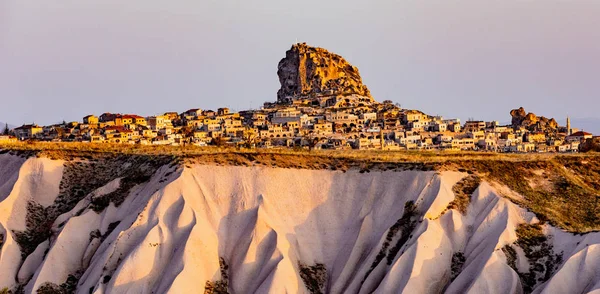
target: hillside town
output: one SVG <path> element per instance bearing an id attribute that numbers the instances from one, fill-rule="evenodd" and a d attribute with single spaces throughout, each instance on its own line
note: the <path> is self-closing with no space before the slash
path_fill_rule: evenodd
<path id="1" fill-rule="evenodd" d="M 251 148 L 345 149 L 374 150 L 471 150 L 495 152 L 579 152 L 583 144 L 593 143 L 599 145 L 600 137 L 572 128 L 568 117 L 566 126 L 559 126 L 555 120 L 529 113 L 522 108 L 511 110 L 511 124 L 503 125 L 496 121 L 465 121 L 429 115 L 417 110 L 404 109 L 391 101 L 376 102 L 368 88 L 364 85 L 357 69 L 341 57 L 324 49 L 300 43 L 294 44 L 279 63 L 277 72 L 281 86 L 277 93 L 277 102 L 266 102 L 259 110 L 232 111 L 228 108 L 213 110 L 195 108 L 180 112 L 168 112 L 150 116 L 134 114 L 105 113 L 98 115 L 90 114 L 77 121 L 44 126 L 29 124 L 9 130 L 5 129 L 0 138 L 0 142 L 20 141 L 81 142 L 118 144 L 162 145 L 226 146 Z"/>
<path id="2" fill-rule="evenodd" d="M 17 141 L 84 142 L 97 143 L 183 146 L 187 145 L 206 146 L 210 145 L 255 148 L 353 149 L 368 150 L 472 150 L 499 152 L 578 152 L 581 144 L 589 140 L 599 140 L 598 136 L 571 128 L 568 117 L 567 126 L 543 127 L 540 120 L 530 126 L 514 120 L 512 125 L 501 125 L 496 121 L 467 121 L 463 123 L 458 119 L 447 119 L 440 116 L 432 116 L 416 110 L 403 109 L 389 101 L 361 105 L 354 107 L 323 107 L 310 105 L 301 100 L 296 100 L 290 105 L 267 103 L 262 109 L 232 112 L 227 108 L 220 108 L 215 111 L 196 108 L 179 113 L 167 112 L 160 115 L 144 117 L 139 115 L 104 113 L 98 116 L 90 114 L 77 121 L 44 126 L 30 124 L 4 131 L 0 141 Z"/>

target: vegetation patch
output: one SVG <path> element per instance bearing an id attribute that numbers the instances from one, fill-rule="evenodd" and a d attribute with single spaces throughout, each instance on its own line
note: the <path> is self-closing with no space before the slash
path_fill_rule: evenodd
<path id="1" fill-rule="evenodd" d="M 102 234 L 101 241 L 104 241 L 116 228 L 120 223 L 120 221 L 115 222 L 111 223 L 110 223 L 107 228 L 107 230 L 103 236 Z"/>
<path id="2" fill-rule="evenodd" d="M 103 285 L 104 284 L 107 284 L 111 279 L 112 277 L 109 275 L 105 275 L 102 280 Z"/>
<path id="3" fill-rule="evenodd" d="M 26 231 L 13 231 L 15 238 L 21 249 L 23 259 L 33 252 L 37 246 L 49 238 L 52 234 L 51 229 L 54 222 L 59 216 L 71 210 L 87 195 L 117 178 L 122 178 L 120 187 L 114 192 L 92 199 L 91 208 L 98 213 L 112 202 L 117 206 L 122 203 L 132 187 L 148 181 L 153 173 L 162 166 L 172 162 L 172 157 L 167 156 L 159 157 L 144 156 L 106 155 L 100 155 L 89 159 L 66 162 L 59 188 L 59 194 L 52 205 L 45 207 L 30 200 L 27 205 L 26 226 Z"/>
<path id="4" fill-rule="evenodd" d="M 41 294 L 72 294 L 76 293 L 79 278 L 83 272 L 79 271 L 74 275 L 69 275 L 66 281 L 60 285 L 54 283 L 48 282 L 43 283 L 37 290 L 36 293 Z"/>
<path id="5" fill-rule="evenodd" d="M 153 171 L 148 170 L 145 172 L 140 172 L 131 174 L 121 179 L 119 187 L 114 191 L 105 195 L 97 197 L 93 197 L 91 204 L 91 209 L 98 213 L 102 212 L 104 209 L 110 205 L 110 203 L 114 203 L 116 207 L 120 206 L 129 194 L 132 188 L 140 184 L 147 182 L 151 177 Z"/>
<path id="6" fill-rule="evenodd" d="M 393 233 L 395 236 L 400 229 L 400 237 L 396 243 L 396 245 L 389 250 L 389 254 L 387 254 L 387 265 L 391 265 L 397 254 L 405 243 L 409 240 L 412 232 L 415 228 L 418 222 L 418 217 L 419 215 L 415 205 L 412 201 L 408 201 L 405 205 L 403 216 L 392 226 L 390 230 L 394 231 Z"/>
<path id="7" fill-rule="evenodd" d="M 402 217 L 395 222 L 389 229 L 382 247 L 370 267 L 362 281 L 362 284 L 384 258 L 387 258 L 387 266 L 391 265 L 397 254 L 405 243 L 410 239 L 411 235 L 419 221 L 419 213 L 413 201 L 407 201 L 405 204 L 404 211 Z M 394 246 L 390 248 L 391 243 L 398 233 L 400 233 L 400 235 Z"/>
<path id="8" fill-rule="evenodd" d="M 322 263 L 317 263 L 311 266 L 299 263 L 300 272 L 300 276 L 305 286 L 310 293 L 315 294 L 320 294 L 325 293 L 325 289 L 327 278 L 327 272 L 325 267 Z"/>
<path id="9" fill-rule="evenodd" d="M 461 212 L 463 215 L 466 214 L 472 195 L 479 186 L 481 182 L 480 176 L 475 175 L 469 175 L 464 178 L 454 185 L 452 189 L 455 195 L 455 199 L 448 205 L 447 209 L 455 209 Z"/>
<path id="10" fill-rule="evenodd" d="M 447 169 L 459 166 L 469 170 L 476 170 L 483 179 L 499 183 L 522 195 L 524 199 L 520 201 L 511 198 L 511 200 L 535 213 L 538 219 L 571 232 L 587 232 L 600 229 L 600 190 L 598 190 L 600 175 L 600 157 L 594 156 L 558 156 L 545 160 L 524 160 L 520 161 L 500 160 L 466 160 L 458 162 L 449 162 L 445 164 Z M 549 189 L 532 186 L 531 183 L 548 183 Z"/>
<path id="11" fill-rule="evenodd" d="M 83 273 L 81 271 L 77 271 L 76 275 L 69 275 L 66 281 L 62 284 L 59 286 L 63 289 L 63 293 L 69 294 L 73 294 L 76 293 L 78 283 L 80 278 Z"/>
<path id="12" fill-rule="evenodd" d="M 451 282 L 455 280 L 457 276 L 461 273 L 463 266 L 466 260 L 464 253 L 460 252 L 457 252 L 453 254 L 451 264 Z"/>
<path id="13" fill-rule="evenodd" d="M 37 289 L 36 293 L 39 294 L 65 294 L 64 289 L 62 289 L 59 285 L 49 282 L 45 282 Z"/>
<path id="14" fill-rule="evenodd" d="M 47 213 L 47 209 L 41 205 L 36 203 L 33 201 L 28 201 L 26 209 L 27 212 L 26 217 L 26 231 L 13 231 L 15 241 L 19 244 L 21 251 L 21 255 L 23 260 L 37 248 L 39 244 L 50 238 L 51 234 L 51 228 L 54 221 L 55 217 Z"/>
<path id="15" fill-rule="evenodd" d="M 531 293 L 535 286 L 550 279 L 562 262 L 562 254 L 554 254 L 553 247 L 551 240 L 544 233 L 540 224 L 520 224 L 516 230 L 518 240 L 513 244 L 522 248 L 528 261 L 530 266 L 528 272 L 520 272 L 517 267 L 517 255 L 515 249 L 508 245 L 502 248 L 507 258 L 507 263 L 519 275 L 525 293 Z"/>
<path id="16" fill-rule="evenodd" d="M 517 267 L 516 263 L 517 259 L 517 255 L 516 251 L 511 245 L 507 244 L 501 249 L 504 253 L 506 257 L 507 261 L 507 263 L 511 268 L 517 272 Z"/>
<path id="17" fill-rule="evenodd" d="M 91 232 L 90 233 L 90 239 L 89 237 L 90 242 L 94 239 L 100 239 L 101 242 L 103 242 L 114 230 L 118 225 L 120 222 L 121 221 L 117 221 L 110 224 L 109 225 L 106 232 L 103 235 L 100 230 L 97 229 Z"/>
<path id="18" fill-rule="evenodd" d="M 228 294 L 229 292 L 228 286 L 229 282 L 229 274 L 228 276 L 229 267 L 225 261 L 224 258 L 220 257 L 219 260 L 221 279 L 216 281 L 206 281 L 205 286 L 204 294 Z"/>

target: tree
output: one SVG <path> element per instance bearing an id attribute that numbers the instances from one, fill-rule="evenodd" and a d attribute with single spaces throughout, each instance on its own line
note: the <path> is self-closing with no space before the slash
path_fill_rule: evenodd
<path id="1" fill-rule="evenodd" d="M 57 137 L 58 139 L 62 139 L 65 135 L 65 133 L 66 133 L 64 128 L 62 127 L 56 127 L 55 129 L 54 127 L 55 133 L 56 131 Z"/>
<path id="2" fill-rule="evenodd" d="M 226 140 L 220 135 L 219 136 L 213 137 L 211 142 L 212 142 L 213 145 L 220 147 L 224 146 L 226 144 Z"/>
<path id="3" fill-rule="evenodd" d="M 246 148 L 253 148 L 257 138 L 257 132 L 252 128 L 247 128 L 243 133 L 243 138 Z"/>
<path id="4" fill-rule="evenodd" d="M 5 135 L 9 135 L 10 131 L 8 127 L 8 124 L 5 124 L 5 127 L 2 134 Z"/>

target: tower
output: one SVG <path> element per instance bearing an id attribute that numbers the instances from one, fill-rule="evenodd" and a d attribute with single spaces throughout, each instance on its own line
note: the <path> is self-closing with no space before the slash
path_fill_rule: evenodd
<path id="1" fill-rule="evenodd" d="M 567 135 L 571 135 L 572 134 L 571 125 L 570 119 L 567 115 L 566 125 L 567 131 Z"/>

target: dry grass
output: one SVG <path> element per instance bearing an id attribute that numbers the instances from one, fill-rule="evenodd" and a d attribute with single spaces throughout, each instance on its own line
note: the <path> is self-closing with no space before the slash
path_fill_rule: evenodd
<path id="1" fill-rule="evenodd" d="M 185 146 L 152 146 L 116 144 L 80 143 L 20 142 L 16 143 L 0 143 L 0 150 L 2 149 L 21 154 L 34 154 L 39 156 L 56 157 L 80 157 L 88 153 L 96 154 L 101 153 L 133 154 L 140 155 L 168 155 L 188 158 L 204 155 L 229 154 L 278 155 L 300 155 L 355 160 L 382 163 L 408 162 L 431 163 L 438 163 L 450 160 L 482 160 L 527 161 L 548 160 L 562 155 L 543 153 L 516 154 L 481 152 L 455 151 L 390 151 L 368 150 L 310 150 L 284 148 L 262 149 L 227 148 L 210 146 L 206 147 L 199 147 L 191 145 Z M 591 155 L 574 154 L 567 157 L 577 157 L 596 156 Z"/>
<path id="2" fill-rule="evenodd" d="M 455 199 L 448 205 L 447 209 L 456 209 L 465 215 L 471 199 L 471 196 L 479 186 L 481 180 L 478 176 L 474 175 L 469 175 L 458 182 L 454 185 L 452 189 L 455 195 Z"/>

